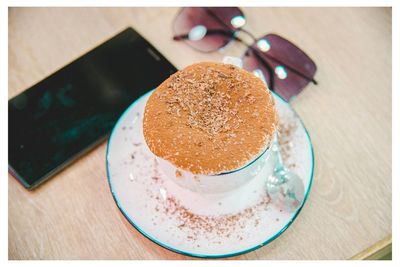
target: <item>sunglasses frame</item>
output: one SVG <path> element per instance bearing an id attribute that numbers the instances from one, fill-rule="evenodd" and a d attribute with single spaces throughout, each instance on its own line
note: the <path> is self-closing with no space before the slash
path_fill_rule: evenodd
<path id="1" fill-rule="evenodd" d="M 281 65 L 292 71 L 296 75 L 316 85 L 318 84 L 315 79 L 304 74 L 280 60 L 266 54 L 259 49 L 253 47 L 257 42 L 259 40 L 268 36 L 274 35 L 280 38 L 304 54 L 315 67 L 315 71 L 313 75 L 314 77 L 317 67 L 315 63 L 304 51 L 288 40 L 275 33 L 269 33 L 259 38 L 257 38 L 249 32 L 243 28 L 244 24 L 243 26 L 235 28 L 235 30 L 231 31 L 230 27 L 223 22 L 220 18 L 213 13 L 213 17 L 223 26 L 228 29 L 227 31 L 219 30 L 211 34 L 216 34 L 228 36 L 229 38 L 223 45 L 215 49 L 208 51 L 202 50 L 195 47 L 188 43 L 188 34 L 174 35 L 173 40 L 183 40 L 189 46 L 197 51 L 204 53 L 210 53 L 222 49 L 226 46 L 233 41 L 237 41 L 245 45 L 247 48 L 241 57 L 242 61 L 250 49 L 253 52 L 256 58 L 267 70 L 269 75 L 267 83 L 272 91 L 275 91 L 275 73 L 272 66 L 269 64 L 267 60 L 263 58 L 264 56 L 270 60 L 277 62 Z M 253 39 L 253 43 L 249 45 L 240 38 L 236 36 L 238 32 L 243 32 L 250 36 Z M 182 7 L 178 13 L 175 17 L 173 23 L 175 25 L 177 19 L 187 7 Z M 293 95 L 288 98 L 284 97 L 287 102 L 303 90 L 305 86 L 300 89 L 298 93 Z M 234 7 L 239 10 L 243 17 L 246 18 L 245 13 L 238 7 Z M 207 10 L 207 7 L 195 7 L 198 8 L 203 8 Z M 175 30 L 173 25 L 173 31 Z M 209 31 L 206 33 L 209 34 Z"/>

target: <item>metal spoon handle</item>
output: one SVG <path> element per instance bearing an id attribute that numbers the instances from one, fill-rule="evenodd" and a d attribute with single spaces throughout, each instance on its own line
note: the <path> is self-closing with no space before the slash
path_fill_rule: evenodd
<path id="1" fill-rule="evenodd" d="M 278 133 L 275 133 L 273 138 L 272 145 L 272 153 L 275 160 L 274 171 L 275 172 L 285 171 L 286 170 L 282 158 L 280 151 L 280 147 L 278 139 Z"/>

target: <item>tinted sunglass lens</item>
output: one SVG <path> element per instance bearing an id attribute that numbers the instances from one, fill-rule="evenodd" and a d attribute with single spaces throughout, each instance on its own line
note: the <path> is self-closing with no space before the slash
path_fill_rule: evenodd
<path id="1" fill-rule="evenodd" d="M 243 67 L 252 72 L 262 72 L 267 82 L 269 87 L 281 96 L 288 101 L 293 97 L 300 93 L 307 84 L 314 81 L 313 77 L 314 77 L 316 70 L 316 66 L 312 59 L 296 46 L 289 41 L 275 34 L 269 34 L 257 40 L 246 52 L 243 57 Z"/>
<path id="2" fill-rule="evenodd" d="M 195 49 L 205 52 L 210 52 L 218 49 L 226 45 L 232 38 L 233 34 L 236 30 L 244 25 L 246 21 L 244 16 L 240 9 L 235 7 L 188 7 L 181 10 L 175 19 L 173 27 L 175 36 L 174 37 L 175 40 L 182 40 L 186 42 Z"/>

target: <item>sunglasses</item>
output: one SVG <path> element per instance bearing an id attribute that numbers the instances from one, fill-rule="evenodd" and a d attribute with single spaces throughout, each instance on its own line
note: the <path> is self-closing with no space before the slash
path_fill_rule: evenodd
<path id="1" fill-rule="evenodd" d="M 181 9 L 174 21 L 173 25 L 174 35 L 173 39 L 177 41 L 185 41 L 188 45 L 197 50 L 203 52 L 210 52 L 215 51 L 225 46 L 232 41 L 237 41 L 244 44 L 248 47 L 242 57 L 243 64 L 243 68 L 255 74 L 264 78 L 267 83 L 269 88 L 274 91 L 287 101 L 300 93 L 307 84 L 311 82 L 317 84 L 314 78 L 317 67 L 311 58 L 304 52 L 292 43 L 276 34 L 268 34 L 256 39 L 251 33 L 242 28 L 246 22 L 245 14 L 237 7 L 187 7 Z M 237 36 L 237 32 L 242 32 L 248 35 L 254 40 L 250 46 Z"/>

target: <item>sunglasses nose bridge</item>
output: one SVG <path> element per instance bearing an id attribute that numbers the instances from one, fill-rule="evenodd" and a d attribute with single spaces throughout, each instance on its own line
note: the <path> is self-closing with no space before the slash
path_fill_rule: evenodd
<path id="1" fill-rule="evenodd" d="M 244 45 L 251 46 L 255 41 L 255 39 L 245 31 L 239 29 L 239 30 L 234 33 L 234 35 L 235 39 L 239 39 Z"/>

